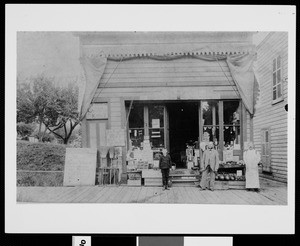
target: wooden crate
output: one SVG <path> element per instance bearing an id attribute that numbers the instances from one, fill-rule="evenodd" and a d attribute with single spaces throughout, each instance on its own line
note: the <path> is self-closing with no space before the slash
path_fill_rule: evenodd
<path id="1" fill-rule="evenodd" d="M 141 186 L 141 179 L 132 180 L 128 179 L 127 181 L 127 185 L 130 186 Z"/>
<path id="2" fill-rule="evenodd" d="M 161 177 L 159 178 L 144 178 L 144 186 L 157 186 L 161 187 L 162 185 L 162 179 Z"/>
<path id="3" fill-rule="evenodd" d="M 229 189 L 229 181 L 215 181 L 214 189 L 217 190 L 225 190 Z"/>
<path id="4" fill-rule="evenodd" d="M 245 189 L 245 181 L 228 181 L 229 185 L 229 189 Z"/>

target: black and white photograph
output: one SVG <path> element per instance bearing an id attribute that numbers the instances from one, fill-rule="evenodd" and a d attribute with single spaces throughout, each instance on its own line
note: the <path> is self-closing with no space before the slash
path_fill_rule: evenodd
<path id="1" fill-rule="evenodd" d="M 281 205 L 287 205 L 287 178 L 288 36 L 287 32 L 71 32 L 18 32 L 17 37 L 17 74 L 17 202 L 118 203 L 171 203 Z"/>
<path id="2" fill-rule="evenodd" d="M 13 143 L 15 164 L 9 171 L 14 192 L 10 196 L 17 209 L 51 207 L 49 217 L 56 206 L 63 206 L 65 210 L 88 211 L 91 206 L 107 219 L 111 213 L 115 221 L 122 217 L 120 228 L 115 228 L 110 219 L 106 231 L 131 231 L 138 224 L 125 228 L 126 221 L 144 220 L 146 228 L 153 228 L 154 224 L 148 224 L 147 218 L 151 217 L 151 213 L 144 214 L 148 207 L 160 213 L 153 213 L 153 220 L 166 210 L 172 211 L 168 215 L 174 221 L 187 215 L 184 220 L 188 222 L 192 213 L 207 208 L 212 210 L 216 207 L 221 216 L 223 209 L 232 209 L 225 215 L 230 218 L 250 208 L 270 217 L 274 208 L 287 212 L 293 197 L 294 166 L 290 159 L 295 130 L 294 100 L 295 74 L 295 54 L 291 53 L 295 48 L 294 30 L 287 28 L 250 28 L 246 25 L 238 28 L 219 28 L 169 29 L 127 29 L 76 28 L 39 28 L 39 23 L 36 28 L 14 28 L 14 59 L 15 69 L 8 84 L 14 94 L 13 130 L 8 139 Z M 247 220 L 240 215 L 233 220 L 247 224 Z M 91 223 L 86 230 L 94 228 Z M 85 23 L 84 18 L 76 21 Z M 76 216 L 84 215 L 76 211 Z M 179 228 L 172 224 L 178 233 Z M 99 10 L 106 6 L 97 6 Z M 7 92 L 6 99 L 11 96 Z"/>

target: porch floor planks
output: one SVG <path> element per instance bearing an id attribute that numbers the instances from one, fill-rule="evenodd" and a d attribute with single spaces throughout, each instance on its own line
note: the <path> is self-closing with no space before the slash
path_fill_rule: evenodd
<path id="1" fill-rule="evenodd" d="M 112 198 L 110 202 L 113 203 L 121 203 L 122 200 L 125 199 L 130 196 L 130 190 L 126 188 L 128 187 L 123 186 L 118 187 L 121 189 L 118 191 L 118 195 L 114 196 L 112 194 Z"/>
<path id="2" fill-rule="evenodd" d="M 236 190 L 229 190 L 231 189 L 223 191 L 226 193 L 224 195 L 226 196 L 222 198 L 223 203 L 224 203 L 228 205 L 233 204 L 246 204 L 246 201 L 242 199 L 234 192 L 232 192 Z M 221 193 L 219 191 L 219 193 L 221 197 Z M 223 201 L 226 200 L 226 203 Z"/>
<path id="3" fill-rule="evenodd" d="M 159 201 L 161 204 L 165 204 L 169 203 L 170 198 L 169 197 L 172 192 L 171 188 L 170 190 L 163 191 L 162 188 L 163 187 L 159 187 L 160 192 Z"/>
<path id="4" fill-rule="evenodd" d="M 77 203 L 88 203 L 88 201 L 89 201 L 93 198 L 105 188 L 100 186 L 96 186 L 94 187 L 90 187 L 92 188 L 85 193 L 87 194 L 85 194 L 81 197 L 76 200 Z"/>
<path id="5" fill-rule="evenodd" d="M 207 193 L 208 191 L 207 195 L 210 197 L 210 201 L 213 201 L 209 203 L 212 204 L 226 204 L 230 203 L 230 201 L 228 202 L 229 199 L 228 194 L 224 193 L 222 197 L 221 194 L 220 196 L 220 190 L 216 190 L 212 191 L 208 190 Z M 221 191 L 221 192 L 225 192 L 223 191 Z"/>
<path id="6" fill-rule="evenodd" d="M 123 196 L 121 197 L 120 197 L 122 194 L 125 195 L 123 191 L 124 190 L 124 186 L 122 186 L 112 187 L 114 188 L 113 190 L 108 186 L 106 186 L 106 188 L 108 191 L 108 197 L 105 199 L 97 201 L 97 202 L 101 203 L 99 202 L 106 203 L 117 203 L 117 201 L 120 201 Z"/>
<path id="7" fill-rule="evenodd" d="M 153 193 L 154 187 L 150 187 L 152 186 L 148 187 L 147 188 L 146 198 L 145 198 L 147 203 L 151 203 L 151 198 L 153 197 Z"/>
<path id="8" fill-rule="evenodd" d="M 67 191 L 63 189 L 60 188 L 62 187 L 49 187 L 49 190 L 48 188 L 46 193 L 45 191 L 39 200 L 39 202 L 53 202 L 53 200 L 57 198 L 63 196 L 61 195 L 66 194 Z M 70 188 L 74 188 L 72 187 L 66 187 L 70 189 Z"/>
<path id="9" fill-rule="evenodd" d="M 137 187 L 117 186 L 61 187 L 17 187 L 17 202 L 58 203 L 149 203 L 174 204 L 178 203 L 185 204 L 233 204 L 278 205 L 287 205 L 287 186 L 280 184 L 272 186 L 267 186 L 268 182 L 262 183 L 261 184 L 262 189 L 259 193 L 253 192 L 249 192 L 245 190 L 216 190 L 213 192 L 208 190 L 200 191 L 199 188 L 191 186 L 181 186 L 171 187 L 171 189 L 163 191 L 161 187 L 149 187 L 141 186 Z"/>
<path id="10" fill-rule="evenodd" d="M 138 196 L 137 203 L 145 203 L 146 201 L 147 187 L 141 187 L 141 190 Z"/>
<path id="11" fill-rule="evenodd" d="M 266 198 L 271 200 L 277 204 L 278 202 L 281 205 L 287 205 L 287 198 L 285 199 L 281 198 L 275 194 L 273 193 L 261 191 L 258 193 L 262 196 L 266 197 Z"/>
<path id="12" fill-rule="evenodd" d="M 17 196 L 17 201 L 20 200 L 24 200 L 30 202 L 31 199 L 32 201 L 32 197 L 40 197 L 44 195 L 45 193 L 43 192 L 47 190 L 47 187 L 18 187 L 16 194 Z M 20 201 L 18 202 L 22 202 L 24 201 Z"/>
<path id="13" fill-rule="evenodd" d="M 85 203 L 85 202 L 90 200 L 92 198 L 99 192 L 104 188 L 102 187 L 96 186 L 94 187 L 89 187 L 91 188 L 87 190 L 83 195 L 78 197 L 73 200 L 74 203 Z"/>
<path id="14" fill-rule="evenodd" d="M 53 201 L 55 203 L 59 203 L 61 202 L 61 198 L 62 199 L 66 196 L 70 194 L 79 187 L 66 187 L 66 188 L 65 192 L 60 193 L 60 195 L 56 196 Z"/>
<path id="15" fill-rule="evenodd" d="M 152 202 L 156 204 L 160 203 L 160 198 L 162 195 L 162 189 L 159 187 L 155 187 L 153 191 L 153 197 Z"/>
<path id="16" fill-rule="evenodd" d="M 190 189 L 192 194 L 193 194 L 196 199 L 197 202 L 195 203 L 200 204 L 204 204 L 206 201 L 205 197 L 202 195 L 199 187 L 194 187 L 196 188 Z"/>
<path id="17" fill-rule="evenodd" d="M 173 203 L 178 203 L 178 196 L 176 192 L 173 190 L 176 188 L 171 188 L 167 194 L 167 197 L 168 201 L 166 202 L 170 203 L 175 204 Z"/>
<path id="18" fill-rule="evenodd" d="M 122 203 L 128 203 L 133 195 L 135 191 L 135 187 L 128 187 L 128 189 L 126 189 L 125 194 L 120 200 L 119 202 Z"/>
<path id="19" fill-rule="evenodd" d="M 268 189 L 262 189 L 260 192 L 261 194 L 271 198 L 275 200 L 280 200 L 285 203 L 287 202 L 287 193 L 284 193 L 283 190 L 284 190 L 283 188 L 279 189 L 270 188 Z"/>
<path id="20" fill-rule="evenodd" d="M 142 187 L 134 187 L 136 190 L 130 199 L 132 199 L 128 202 L 131 203 L 137 203 L 138 202 L 138 198 L 140 193 L 142 189 Z"/>
<path id="21" fill-rule="evenodd" d="M 96 193 L 94 197 L 90 197 L 92 198 L 86 202 L 93 203 L 100 203 L 101 201 L 105 201 L 109 195 L 110 194 L 109 191 L 106 186 L 103 186 L 103 189 L 100 190 L 100 192 Z M 116 187 L 111 187 L 112 189 Z"/>
<path id="22" fill-rule="evenodd" d="M 257 196 L 256 192 L 247 191 L 237 190 L 236 194 L 243 198 L 243 199 L 247 199 L 248 203 L 252 205 L 256 204 L 257 205 L 269 205 L 273 203 L 269 200 L 265 198 L 266 199 L 262 199 L 262 195 L 261 197 Z"/>
<path id="23" fill-rule="evenodd" d="M 78 197 L 82 194 L 88 189 L 90 188 L 86 186 L 81 186 L 79 187 L 77 188 L 79 189 L 75 189 L 71 192 L 59 199 L 58 202 L 63 203 L 68 202 L 72 202 L 73 200 L 74 199 Z"/>
<path id="24" fill-rule="evenodd" d="M 228 190 L 228 192 L 233 194 L 234 196 L 234 198 L 237 202 L 233 204 L 243 205 L 247 205 L 248 204 L 246 200 L 242 199 L 241 197 L 236 194 L 236 191 L 238 190 Z"/>
<path id="25" fill-rule="evenodd" d="M 184 203 L 189 203 L 189 199 L 186 193 L 185 192 L 184 188 L 186 187 L 176 187 L 180 193 L 181 204 L 182 203 L 186 204 Z"/>
<path id="26" fill-rule="evenodd" d="M 190 201 L 189 203 L 193 204 L 197 204 L 198 203 L 197 196 L 196 197 L 192 191 L 196 188 L 192 187 L 184 187 L 184 190 Z"/>

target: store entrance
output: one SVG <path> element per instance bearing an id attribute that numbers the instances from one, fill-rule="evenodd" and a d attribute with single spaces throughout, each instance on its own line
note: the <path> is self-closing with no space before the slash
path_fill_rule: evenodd
<path id="1" fill-rule="evenodd" d="M 173 162 L 176 163 L 176 168 L 186 168 L 186 143 L 198 141 L 199 134 L 198 107 L 199 106 L 198 102 L 183 102 L 177 103 L 170 103 L 166 105 L 169 113 L 169 132 L 170 154 Z"/>

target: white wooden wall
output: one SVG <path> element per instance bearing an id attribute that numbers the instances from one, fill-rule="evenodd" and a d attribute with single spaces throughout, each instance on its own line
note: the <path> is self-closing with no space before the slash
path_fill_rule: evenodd
<path id="1" fill-rule="evenodd" d="M 277 32 L 269 35 L 258 48 L 258 55 L 257 64 L 260 83 L 260 98 L 253 121 L 254 129 L 254 141 L 257 148 L 261 149 L 261 129 L 266 128 L 270 128 L 271 148 L 271 162 L 272 174 L 275 179 L 286 182 L 287 178 L 287 114 L 284 107 L 288 99 L 287 82 L 283 81 L 283 101 L 272 105 L 272 61 L 276 56 L 281 55 L 282 61 L 282 77 L 285 78 L 288 73 L 288 34 L 283 32 Z"/>

